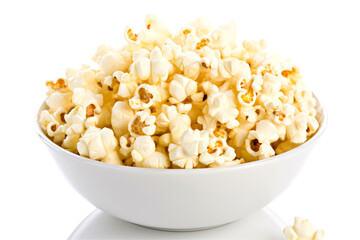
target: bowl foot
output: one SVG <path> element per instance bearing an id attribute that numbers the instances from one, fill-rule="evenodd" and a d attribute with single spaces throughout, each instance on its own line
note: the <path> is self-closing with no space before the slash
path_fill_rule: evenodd
<path id="1" fill-rule="evenodd" d="M 181 229 L 184 231 L 179 233 L 179 229 L 167 229 L 143 227 L 139 225 L 133 224 L 120 219 L 116 218 L 97 209 L 93 212 L 85 219 L 80 223 L 69 237 L 68 240 L 91 239 L 127 239 L 200 239 L 245 239 L 249 240 L 270 239 L 283 239 L 283 235 L 282 230 L 286 225 L 275 213 L 268 209 L 264 208 L 246 217 L 239 221 L 234 222 L 221 227 L 211 226 L 214 228 L 204 231 L 196 231 L 210 228 L 211 227 L 196 229 Z M 186 231 L 193 231 L 191 232 L 184 232 Z"/>
<path id="2" fill-rule="evenodd" d="M 146 228 L 160 231 L 173 232 L 188 232 L 199 231 L 206 230 L 223 226 L 228 224 L 232 222 L 230 222 L 228 223 L 222 224 L 211 226 L 199 228 L 191 228 L 179 229 L 165 228 L 161 228 L 149 226 L 142 225 L 136 224 L 135 225 Z"/>

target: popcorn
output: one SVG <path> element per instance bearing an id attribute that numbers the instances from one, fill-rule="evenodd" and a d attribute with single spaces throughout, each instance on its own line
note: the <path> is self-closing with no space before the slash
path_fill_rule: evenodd
<path id="1" fill-rule="evenodd" d="M 168 75 L 173 73 L 174 69 L 172 64 L 165 58 L 162 55 L 161 49 L 157 45 L 150 53 L 146 52 L 140 50 L 134 53 L 135 54 L 134 61 L 130 68 L 131 75 L 136 79 L 143 81 L 148 80 L 151 84 L 155 84 L 160 81 L 164 81 L 168 79 Z"/>
<path id="2" fill-rule="evenodd" d="M 261 84 L 262 86 L 263 80 L 260 76 L 253 75 L 249 81 L 247 79 L 243 78 L 239 79 L 236 83 L 236 89 L 237 89 L 239 93 L 238 95 L 238 99 L 241 105 L 246 107 L 254 105 L 255 102 L 257 97 L 258 92 L 262 89 Z"/>
<path id="3" fill-rule="evenodd" d="M 159 139 L 159 145 L 164 147 L 168 147 L 170 145 L 171 141 L 171 135 L 170 133 L 166 133 L 166 134 L 161 135 Z"/>
<path id="4" fill-rule="evenodd" d="M 150 55 L 151 74 L 150 83 L 155 84 L 160 81 L 166 81 L 168 78 L 169 73 L 173 73 L 173 66 L 168 60 L 163 57 L 160 48 L 156 46 L 152 51 Z"/>
<path id="5" fill-rule="evenodd" d="M 239 125 L 239 123 L 235 118 L 238 116 L 239 112 L 236 107 L 235 99 L 235 95 L 232 90 L 227 90 L 229 91 L 211 93 L 208 98 L 207 100 L 208 106 L 208 114 L 212 117 L 216 118 L 220 123 L 226 124 L 227 128 L 231 129 Z"/>
<path id="6" fill-rule="evenodd" d="M 117 71 L 115 72 L 114 72 L 113 76 L 109 76 L 105 77 L 104 78 L 102 83 L 106 90 L 110 92 L 117 92 L 120 84 L 119 83 L 119 82 L 115 76 L 115 73 L 121 72 L 122 71 Z M 106 91 L 104 91 L 104 97 L 108 95 Z M 100 86 L 99 83 L 98 85 Z"/>
<path id="7" fill-rule="evenodd" d="M 207 82 L 203 82 L 201 85 L 202 89 L 203 89 L 203 93 L 206 93 L 204 94 L 209 95 L 213 93 L 218 92 L 220 91 L 218 87 L 214 84 L 213 84 L 208 81 Z M 201 99 L 201 101 L 203 100 L 205 99 Z"/>
<path id="8" fill-rule="evenodd" d="M 137 33 L 131 27 L 127 26 L 125 29 L 124 35 L 125 39 L 128 43 L 128 48 L 134 50 L 138 50 L 142 48 L 147 48 L 145 49 L 153 48 L 155 45 L 160 44 L 167 39 L 171 37 L 171 33 L 170 32 L 165 25 L 164 22 L 160 21 L 155 15 L 147 15 L 144 21 L 146 28 Z"/>
<path id="9" fill-rule="evenodd" d="M 203 129 L 208 131 L 211 132 L 217 128 L 217 123 L 218 123 L 217 119 L 212 117 L 208 114 L 204 114 L 204 115 L 198 117 L 197 122 L 202 125 L 202 127 Z"/>
<path id="10" fill-rule="evenodd" d="M 118 142 L 114 135 L 113 131 L 107 128 L 99 129 L 95 127 L 90 127 L 79 140 L 77 147 L 78 151 L 81 156 L 89 157 L 92 159 L 112 164 L 124 165 L 123 164 L 117 151 L 118 146 Z"/>
<path id="11" fill-rule="evenodd" d="M 198 155 L 206 152 L 207 148 L 209 144 L 209 134 L 207 131 L 203 131 L 188 129 L 183 134 L 179 142 L 179 145 L 175 144 L 170 144 L 168 149 L 170 161 L 175 165 L 182 168 L 193 168 L 197 166 L 199 162 L 199 158 Z"/>
<path id="12" fill-rule="evenodd" d="M 175 44 L 171 39 L 167 39 L 163 44 L 161 48 L 163 57 L 169 61 L 173 63 L 174 63 L 175 60 L 179 58 L 182 52 L 182 48 L 178 45 Z"/>
<path id="13" fill-rule="evenodd" d="M 78 143 L 81 136 L 80 134 L 73 134 L 71 135 L 67 135 L 63 141 L 61 145 L 61 147 L 71 152 L 78 153 L 77 146 Z"/>
<path id="14" fill-rule="evenodd" d="M 120 142 L 120 154 L 126 158 L 130 157 L 131 153 L 131 152 L 133 149 L 135 138 L 128 134 L 121 136 L 120 139 L 119 144 Z"/>
<path id="15" fill-rule="evenodd" d="M 226 131 L 225 126 L 218 121 L 214 118 L 207 114 L 202 115 L 204 116 L 199 116 L 197 120 L 198 123 L 202 125 L 202 129 L 205 130 L 207 130 L 212 137 L 221 138 L 226 140 L 228 135 Z"/>
<path id="16" fill-rule="evenodd" d="M 178 43 L 185 49 L 188 51 L 194 51 L 196 46 L 196 44 L 199 38 L 196 36 L 194 28 L 190 26 L 186 26 L 186 27 L 181 28 L 174 38 L 174 40 Z"/>
<path id="17" fill-rule="evenodd" d="M 289 240 L 320 240 L 324 239 L 326 233 L 322 230 L 316 230 L 310 222 L 299 217 L 295 217 L 294 225 L 285 227 L 283 231 L 285 236 Z"/>
<path id="18" fill-rule="evenodd" d="M 164 103 L 161 107 L 161 112 L 157 117 L 156 121 L 157 129 L 157 133 L 163 133 L 167 131 L 169 129 L 174 135 L 174 141 L 175 141 L 180 138 L 182 134 L 186 129 L 190 127 L 191 120 L 190 119 L 188 115 L 182 114 L 179 112 L 177 107 L 173 106 L 169 106 L 165 104 Z"/>
<path id="19" fill-rule="evenodd" d="M 118 137 L 123 135 L 128 132 L 128 125 L 130 121 L 134 116 L 133 110 L 130 107 L 127 102 L 123 101 L 119 101 L 114 104 L 114 105 L 112 109 L 111 120 L 111 124 L 116 136 Z"/>
<path id="20" fill-rule="evenodd" d="M 211 39 L 209 37 L 205 36 L 204 36 L 202 37 L 201 37 L 199 41 L 196 44 L 196 50 L 200 50 L 202 48 L 206 46 L 209 46 L 211 43 Z"/>
<path id="21" fill-rule="evenodd" d="M 60 138 L 62 143 L 62 147 L 70 151 L 75 152 L 77 151 L 77 144 L 81 136 L 87 128 L 94 127 L 98 125 L 99 117 L 97 116 L 87 117 L 86 110 L 81 106 L 77 106 L 72 109 L 69 113 L 64 115 L 64 120 L 65 124 L 60 126 L 58 130 L 62 132 L 57 135 L 58 139 Z"/>
<path id="22" fill-rule="evenodd" d="M 170 95 L 169 90 L 169 83 L 165 82 L 161 82 L 156 85 L 156 89 L 157 88 L 159 94 L 158 98 L 159 104 L 165 102 L 169 99 Z"/>
<path id="23" fill-rule="evenodd" d="M 288 151 L 300 145 L 300 143 L 293 143 L 289 140 L 287 140 L 280 142 L 276 147 L 275 152 L 276 154 L 280 154 Z"/>
<path id="24" fill-rule="evenodd" d="M 119 82 L 119 86 L 117 94 L 121 97 L 126 99 L 131 98 L 134 94 L 138 86 L 138 83 L 133 79 L 132 79 L 130 74 L 128 73 L 124 73 L 120 71 L 116 71 L 113 75 Z"/>
<path id="25" fill-rule="evenodd" d="M 152 135 L 155 133 L 156 127 L 154 124 L 156 120 L 155 116 L 151 116 L 149 112 L 147 111 L 140 111 L 135 114 L 135 115 L 130 121 L 128 125 L 128 130 L 132 136 L 137 137 L 143 135 Z"/>
<path id="26" fill-rule="evenodd" d="M 262 92 L 261 90 L 261 92 L 269 98 L 273 99 L 278 98 L 280 94 L 280 90 L 282 85 L 282 81 L 280 77 L 267 73 L 263 76 Z"/>
<path id="27" fill-rule="evenodd" d="M 169 125 L 169 129 L 171 134 L 171 138 L 173 143 L 179 143 L 182 136 L 183 136 L 184 132 L 190 129 L 191 121 L 190 117 L 188 115 L 182 114 L 177 117 L 173 118 Z"/>
<path id="28" fill-rule="evenodd" d="M 147 14 L 144 20 L 145 26 L 146 24 L 146 29 L 154 31 L 154 32 L 163 34 L 166 37 L 164 38 L 169 38 L 171 37 L 171 33 L 169 29 L 166 27 L 165 22 L 159 19 L 156 15 L 152 14 Z M 156 35 L 156 40 L 157 40 L 161 37 L 157 36 Z"/>
<path id="29" fill-rule="evenodd" d="M 60 78 L 55 82 L 47 81 L 46 84 L 46 86 L 48 86 L 50 90 L 56 91 L 60 91 L 67 88 L 67 86 L 65 80 L 61 78 Z"/>
<path id="30" fill-rule="evenodd" d="M 86 108 L 86 118 L 91 117 L 101 112 L 101 107 L 103 104 L 103 95 L 99 94 L 95 94 L 89 90 L 87 90 L 83 88 L 75 88 L 73 91 L 72 101 L 75 105 L 80 106 L 82 106 L 85 110 Z"/>
<path id="31" fill-rule="evenodd" d="M 140 167 L 155 168 L 167 168 L 170 166 L 170 162 L 168 157 L 164 154 L 160 152 L 156 151 L 155 144 L 151 137 L 149 136 L 141 136 L 137 137 L 134 143 L 134 147 L 131 153 L 133 161 L 134 161 L 136 166 Z"/>
<path id="32" fill-rule="evenodd" d="M 296 144 L 305 142 L 307 140 L 307 136 L 312 134 L 318 129 L 319 125 L 319 124 L 315 118 L 306 114 L 305 112 L 301 112 L 296 115 L 292 124 L 288 126 L 287 125 L 286 134 L 286 138 L 290 140 L 291 142 Z"/>
<path id="33" fill-rule="evenodd" d="M 273 121 L 278 124 L 285 125 L 285 126 L 290 125 L 294 117 L 295 113 L 295 107 L 289 104 L 282 104 L 281 100 L 276 99 L 275 101 L 268 102 L 265 107 L 266 111 L 269 116 L 269 118 Z"/>
<path id="34" fill-rule="evenodd" d="M 49 108 L 48 110 L 51 112 L 55 112 L 57 109 L 61 107 L 66 108 L 72 103 L 71 100 L 71 93 L 66 93 L 54 92 L 47 98 L 45 102 Z"/>
<path id="35" fill-rule="evenodd" d="M 160 20 L 157 16 L 152 14 L 148 14 L 145 18 L 144 23 L 146 27 L 147 28 L 142 31 L 143 38 L 141 39 L 143 44 L 157 44 L 162 42 L 171 37 L 172 34 L 166 26 L 164 22 Z"/>
<path id="36" fill-rule="evenodd" d="M 249 65 L 245 62 L 235 58 L 230 57 L 223 60 L 220 55 L 220 52 L 216 51 L 211 51 L 207 50 L 205 54 L 204 53 L 205 57 L 201 59 L 201 64 L 205 69 L 209 69 L 209 78 L 214 81 L 221 81 L 228 80 L 231 85 L 235 85 L 236 80 L 239 78 L 251 78 L 251 71 Z"/>
<path id="37" fill-rule="evenodd" d="M 48 89 L 46 103 L 48 108 L 40 113 L 39 123 L 43 131 L 53 142 L 74 153 L 100 161 L 129 166 L 157 168 L 207 168 L 232 166 L 273 156 L 290 150 L 300 145 L 313 136 L 319 127 L 316 108 L 316 99 L 302 81 L 300 70 L 289 61 L 284 61 L 276 55 L 267 53 L 265 40 L 242 41 L 242 46 L 237 45 L 236 25 L 232 22 L 213 30 L 210 23 L 205 18 L 199 18 L 182 28 L 174 34 L 167 28 L 166 24 L 154 15 L 146 15 L 143 28 L 136 31 L 132 26 L 127 26 L 124 33 L 125 45 L 117 48 L 102 44 L 92 58 L 97 67 L 83 64 L 80 68 L 67 68 L 64 78 L 46 82 Z"/>
<path id="38" fill-rule="evenodd" d="M 197 118 L 203 114 L 204 107 L 206 107 L 206 101 L 194 101 L 194 99 L 191 103 L 191 107 L 190 111 L 186 113 L 190 118 L 191 119 L 191 123 L 195 124 L 197 122 Z"/>
<path id="39" fill-rule="evenodd" d="M 169 99 L 171 103 L 175 104 L 184 101 L 187 97 L 192 95 L 196 93 L 197 89 L 197 84 L 195 81 L 181 75 L 177 74 L 175 74 L 172 81 L 170 82 L 169 89 L 170 95 L 173 96 Z"/>
<path id="40" fill-rule="evenodd" d="M 170 122 L 181 115 L 175 106 L 169 106 L 165 104 L 163 104 L 161 108 L 162 110 L 162 111 L 158 116 L 156 120 L 157 127 L 158 126 L 162 128 L 165 128 L 169 126 Z"/>
<path id="41" fill-rule="evenodd" d="M 131 108 L 137 110 L 141 109 L 145 109 L 151 107 L 159 97 L 159 94 L 156 87 L 152 85 L 144 84 L 142 84 L 136 89 L 134 97 L 129 100 L 129 104 Z"/>
<path id="42" fill-rule="evenodd" d="M 308 113 L 308 115 L 313 116 L 317 115 L 316 114 L 315 105 L 316 107 L 316 100 L 313 98 L 312 93 L 309 89 L 305 89 L 302 87 L 298 87 L 300 88 L 296 88 L 294 99 L 295 99 L 297 103 L 296 105 L 299 111 Z"/>
<path id="43" fill-rule="evenodd" d="M 247 79 L 251 77 L 251 70 L 249 66 L 246 62 L 238 60 L 239 59 L 233 58 L 228 58 L 224 60 L 224 67 L 228 74 L 235 77 L 240 77 L 245 78 Z"/>
<path id="44" fill-rule="evenodd" d="M 192 107 L 192 104 L 188 103 L 190 104 L 178 103 L 176 106 L 178 111 L 181 113 L 186 114 L 190 111 L 191 111 Z"/>
<path id="45" fill-rule="evenodd" d="M 90 66 L 86 64 L 82 64 L 81 68 L 68 68 L 65 70 L 65 74 L 66 78 L 65 82 L 67 82 L 66 80 L 70 79 L 72 77 L 76 74 L 85 70 L 91 69 L 90 68 Z"/>
<path id="46" fill-rule="evenodd" d="M 137 79 L 139 79 L 143 81 L 149 79 L 151 75 L 151 70 L 150 59 L 147 57 L 136 57 L 133 64 L 131 65 L 131 69 L 130 71 L 133 76 Z"/>
<path id="47" fill-rule="evenodd" d="M 211 36 L 212 42 L 212 47 L 218 49 L 223 49 L 228 47 L 234 49 L 237 45 L 236 40 L 236 24 L 233 22 L 229 22 L 231 23 L 221 25 L 216 30 L 212 32 Z"/>
<path id="48" fill-rule="evenodd" d="M 262 39 L 258 41 L 251 40 L 249 41 L 247 40 L 242 42 L 243 48 L 250 52 L 259 52 L 263 51 L 266 47 L 266 43 L 264 39 Z"/>
<path id="49" fill-rule="evenodd" d="M 146 58 L 149 59 L 150 57 L 150 52 L 148 50 L 144 49 L 140 49 L 134 52 L 133 53 L 132 57 L 132 61 L 135 62 L 140 59 L 142 58 Z M 131 67 L 130 68 L 131 70 Z"/>
<path id="50" fill-rule="evenodd" d="M 48 110 L 43 110 L 40 115 L 39 123 L 43 130 L 45 130 L 49 137 L 51 137 L 55 136 L 55 133 L 58 128 L 60 124 L 57 122 L 52 114 L 50 114 Z"/>
<path id="51" fill-rule="evenodd" d="M 100 67 L 105 74 L 111 75 L 116 71 L 126 71 L 130 64 L 130 53 L 126 51 L 124 51 L 119 53 L 113 52 L 108 53 L 103 56 L 99 64 Z"/>
<path id="52" fill-rule="evenodd" d="M 200 70 L 200 57 L 197 53 L 193 52 L 188 52 L 186 53 L 182 53 L 180 57 L 175 61 L 175 65 L 184 73 L 184 76 L 194 80 L 198 77 Z"/>
<path id="53" fill-rule="evenodd" d="M 240 125 L 232 130 L 229 135 L 230 140 L 229 143 L 231 146 L 239 148 L 245 144 L 245 141 L 248 135 L 250 130 L 256 125 L 256 123 L 264 118 L 266 114 L 264 109 L 260 106 L 255 106 L 257 107 L 241 107 L 240 112 L 238 118 L 239 123 L 240 121 Z"/>
<path id="54" fill-rule="evenodd" d="M 73 108 L 69 113 L 64 116 L 66 124 L 64 126 L 64 131 L 65 129 L 67 135 L 80 134 L 85 130 L 85 122 L 87 118 L 87 114 L 86 109 L 81 106 L 80 106 Z"/>
<path id="55" fill-rule="evenodd" d="M 96 77 L 96 73 L 94 69 L 87 68 L 83 70 L 78 72 L 72 76 L 67 79 L 69 89 L 73 92 L 75 88 L 83 88 L 88 90 L 94 93 L 96 93 L 99 87 Z"/>
<path id="56" fill-rule="evenodd" d="M 241 151 L 246 161 L 247 160 L 255 160 L 267 158 L 275 155 L 275 152 L 270 143 L 277 141 L 279 137 L 276 126 L 268 120 L 262 120 L 256 124 L 256 130 L 251 130 L 245 142 L 244 149 Z"/>
<path id="57" fill-rule="evenodd" d="M 194 29 L 196 34 L 196 35 L 200 37 L 200 36 L 207 35 L 209 34 L 212 28 L 211 24 L 207 19 L 200 17 L 196 19 L 190 24 Z"/>
<path id="58" fill-rule="evenodd" d="M 205 47 L 201 49 L 204 57 L 200 59 L 200 63 L 202 67 L 202 70 L 206 73 L 205 76 L 206 79 L 210 79 L 213 81 L 223 81 L 231 77 L 231 73 L 227 72 L 230 71 L 230 72 L 234 71 L 231 68 L 231 64 L 227 64 L 228 70 L 226 69 L 225 65 L 225 61 L 228 62 L 232 60 L 230 59 L 223 60 L 221 57 L 221 54 L 219 50 L 215 50 L 215 51 L 207 47 Z"/>
<path id="59" fill-rule="evenodd" d="M 292 67 L 286 67 L 282 69 L 281 74 L 284 78 L 287 78 L 292 82 L 296 84 L 303 84 L 301 83 L 302 75 L 300 73 L 299 68 L 295 66 L 290 66 Z"/>
<path id="60" fill-rule="evenodd" d="M 112 52 L 114 51 L 113 47 L 110 46 L 105 44 L 101 44 L 97 49 L 96 53 L 93 55 L 92 60 L 97 63 L 99 64 L 101 61 L 104 55 L 105 55 L 110 52 Z M 90 66 L 86 65 L 85 69 L 83 66 L 81 69 L 68 69 L 66 70 L 66 74 L 67 78 L 71 77 L 72 76 L 78 72 L 82 71 L 82 70 L 90 68 Z"/>
<path id="61" fill-rule="evenodd" d="M 201 154 L 199 160 L 202 164 L 207 165 L 211 164 L 215 162 L 218 164 L 222 164 L 225 162 L 230 162 L 236 157 L 235 150 L 231 147 L 229 147 L 224 139 L 220 138 L 211 138 L 209 141 L 209 147 L 208 145 L 207 150 L 205 153 Z"/>
<path id="62" fill-rule="evenodd" d="M 134 31 L 130 26 L 126 26 L 125 28 L 124 35 L 125 40 L 127 41 L 129 45 L 136 43 L 140 43 L 143 36 L 139 34 L 134 33 Z"/>

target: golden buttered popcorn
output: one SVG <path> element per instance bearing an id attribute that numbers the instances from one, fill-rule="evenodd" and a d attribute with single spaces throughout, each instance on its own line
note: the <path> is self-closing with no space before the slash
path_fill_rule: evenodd
<path id="1" fill-rule="evenodd" d="M 236 25 L 232 22 L 213 29 L 207 19 L 199 18 L 174 33 L 167 28 L 166 24 L 154 15 L 147 15 L 144 22 L 144 28 L 138 31 L 130 26 L 126 27 L 124 32 L 125 44 L 118 49 L 107 45 L 100 45 L 92 59 L 98 67 L 83 65 L 77 69 L 67 69 L 65 77 L 45 84 L 49 88 L 46 101 L 48 108 L 41 113 L 39 122 L 44 132 L 57 144 L 66 149 L 82 156 L 107 163 L 148 168 L 199 168 L 232 166 L 271 157 L 290 150 L 305 142 L 317 131 L 319 124 L 316 118 L 316 101 L 311 92 L 302 82 L 299 69 L 288 61 L 282 61 L 267 53 L 265 41 L 244 41 L 239 45 L 236 36 Z"/>

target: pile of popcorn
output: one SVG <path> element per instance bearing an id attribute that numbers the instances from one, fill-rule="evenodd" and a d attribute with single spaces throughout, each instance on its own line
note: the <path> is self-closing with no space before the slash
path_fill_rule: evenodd
<path id="1" fill-rule="evenodd" d="M 78 69 L 66 69 L 66 78 L 61 78 L 54 82 L 47 82 L 48 90 L 46 102 L 48 109 L 41 112 L 40 123 L 43 130 L 55 143 L 70 151 L 92 159 L 108 163 L 130 166 L 152 168 L 199 168 L 231 166 L 270 157 L 287 151 L 305 142 L 315 133 L 319 126 L 315 109 L 316 101 L 311 92 L 303 83 L 298 69 L 288 61 L 281 61 L 277 56 L 268 54 L 265 50 L 267 44 L 263 41 L 243 41 L 241 45 L 237 45 L 236 32 L 236 25 L 232 23 L 222 25 L 213 30 L 207 19 L 199 18 L 174 34 L 155 15 L 146 15 L 144 29 L 136 31 L 131 27 L 126 27 L 124 35 L 127 44 L 119 49 L 104 45 L 99 46 L 93 58 L 96 68 L 85 65 Z"/>

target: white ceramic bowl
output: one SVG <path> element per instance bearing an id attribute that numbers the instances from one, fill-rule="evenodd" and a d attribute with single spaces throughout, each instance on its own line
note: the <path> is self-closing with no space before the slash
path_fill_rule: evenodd
<path id="1" fill-rule="evenodd" d="M 225 224 L 242 218 L 262 208 L 284 191 L 290 184 L 301 168 L 312 149 L 325 129 L 327 118 L 323 109 L 318 105 L 318 119 L 320 123 L 320 127 L 317 133 L 305 143 L 298 147 L 285 153 L 266 159 L 231 167 L 204 169 L 149 169 L 107 164 L 79 156 L 61 148 L 50 140 L 42 131 L 37 120 L 37 130 L 40 137 L 46 145 L 63 173 L 75 189 L 86 199 L 98 208 L 109 214 L 129 222 L 153 228 L 179 231 L 205 229 Z M 45 104 L 43 104 L 37 116 L 45 108 Z"/>

